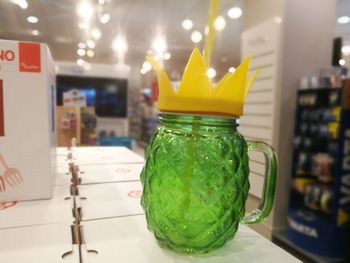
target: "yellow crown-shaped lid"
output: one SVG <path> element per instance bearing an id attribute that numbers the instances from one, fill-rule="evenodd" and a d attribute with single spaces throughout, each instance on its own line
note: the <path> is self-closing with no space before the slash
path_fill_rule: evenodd
<path id="1" fill-rule="evenodd" d="M 175 91 L 163 66 L 150 56 L 146 58 L 152 65 L 157 75 L 159 90 L 158 107 L 161 112 L 170 112 L 196 114 L 224 116 L 238 117 L 243 114 L 243 104 L 248 91 L 258 73 L 257 71 L 253 73 L 250 79 L 248 79 L 248 73 L 250 61 L 249 57 L 238 67 L 234 73 L 227 73 L 214 87 L 206 73 L 207 69 L 205 62 L 199 50 L 196 48 L 192 53 L 184 72 L 179 88 Z"/>

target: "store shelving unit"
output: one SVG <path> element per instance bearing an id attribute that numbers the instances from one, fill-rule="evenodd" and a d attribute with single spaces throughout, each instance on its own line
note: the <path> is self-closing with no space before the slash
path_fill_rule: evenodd
<path id="1" fill-rule="evenodd" d="M 329 85 L 317 86 L 311 85 L 304 89 L 298 91 L 293 155 L 293 164 L 287 229 L 276 229 L 273 234 L 273 240 L 308 262 L 325 263 L 349 262 L 349 251 L 347 245 L 350 239 L 350 213 L 349 190 L 350 186 L 348 161 L 350 154 L 350 150 L 347 145 L 350 141 L 350 81 L 346 80 L 342 87 Z"/>
<path id="2" fill-rule="evenodd" d="M 84 125 L 84 121 L 82 117 L 84 113 L 91 114 L 92 116 L 96 113 L 93 107 L 88 107 L 66 106 L 59 106 L 56 108 L 57 120 L 57 145 L 60 147 L 67 147 L 71 145 L 72 138 L 76 138 L 76 145 L 96 145 L 96 143 L 85 139 L 88 137 L 94 136 L 96 125 Z"/>

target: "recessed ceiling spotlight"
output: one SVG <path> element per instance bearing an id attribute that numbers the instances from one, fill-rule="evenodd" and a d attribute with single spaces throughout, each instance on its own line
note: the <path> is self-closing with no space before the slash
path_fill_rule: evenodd
<path id="1" fill-rule="evenodd" d="M 86 63 L 85 62 L 83 59 L 79 59 L 76 61 L 77 65 L 82 66 Z"/>
<path id="2" fill-rule="evenodd" d="M 182 23 L 182 27 L 186 30 L 188 31 L 192 29 L 193 28 L 193 24 L 192 20 L 188 19 L 185 19 Z"/>
<path id="3" fill-rule="evenodd" d="M 13 3 L 17 5 L 22 9 L 27 9 L 28 7 L 28 2 L 25 0 L 12 0 Z"/>
<path id="4" fill-rule="evenodd" d="M 344 59 L 340 59 L 339 61 L 339 65 L 342 66 L 343 66 L 347 63 L 346 62 Z"/>
<path id="5" fill-rule="evenodd" d="M 227 72 L 234 73 L 236 69 L 234 68 L 236 67 L 231 67 L 227 70 L 229 71 Z"/>
<path id="6" fill-rule="evenodd" d="M 78 49 L 77 52 L 78 55 L 81 56 L 85 56 L 86 52 L 85 49 Z"/>
<path id="7" fill-rule="evenodd" d="M 98 40 L 100 39 L 102 35 L 101 31 L 97 28 L 93 28 L 91 31 L 91 35 L 93 39 Z"/>
<path id="8" fill-rule="evenodd" d="M 95 52 L 93 50 L 89 50 L 86 52 L 87 56 L 91 58 L 95 56 Z"/>
<path id="9" fill-rule="evenodd" d="M 348 16 L 342 16 L 338 18 L 337 21 L 339 24 L 346 24 L 350 22 L 350 17 Z"/>
<path id="10" fill-rule="evenodd" d="M 191 40 L 195 43 L 199 43 L 202 39 L 202 34 L 198 31 L 193 31 L 191 35 Z"/>
<path id="11" fill-rule="evenodd" d="M 152 69 L 152 65 L 147 61 L 144 61 L 142 65 L 142 68 L 147 72 L 151 70 Z"/>
<path id="12" fill-rule="evenodd" d="M 38 23 L 39 19 L 35 16 L 29 16 L 28 15 L 27 20 L 29 23 L 34 23 L 32 24 Z"/>
<path id="13" fill-rule="evenodd" d="M 228 14 L 229 18 L 234 19 L 239 19 L 237 18 L 241 17 L 242 13 L 242 9 L 238 7 L 234 7 L 230 9 L 229 9 L 227 13 L 227 16 Z"/>
<path id="14" fill-rule="evenodd" d="M 163 58 L 165 59 L 163 60 L 169 60 L 171 58 L 171 54 L 168 52 L 165 53 Z"/>
<path id="15" fill-rule="evenodd" d="M 81 49 L 85 49 L 87 47 L 86 43 L 82 42 L 81 41 L 78 45 L 79 48 Z"/>
<path id="16" fill-rule="evenodd" d="M 141 68 L 140 71 L 141 74 L 143 75 L 147 73 L 147 71 L 143 68 Z"/>
<path id="17" fill-rule="evenodd" d="M 87 45 L 90 49 L 94 49 L 96 45 L 94 41 L 92 40 L 87 40 L 86 45 L 87 43 Z"/>
<path id="18" fill-rule="evenodd" d="M 221 31 L 225 28 L 226 24 L 226 21 L 223 16 L 220 16 L 216 18 L 214 22 L 214 26 L 216 30 L 220 32 Z"/>
<path id="19" fill-rule="evenodd" d="M 341 48 L 342 53 L 346 56 L 350 55 L 350 45 L 346 45 Z"/>
<path id="20" fill-rule="evenodd" d="M 126 40 L 125 36 L 121 34 L 117 34 L 112 43 L 112 49 L 118 54 L 122 56 L 127 52 L 128 48 L 127 40 Z"/>
<path id="21" fill-rule="evenodd" d="M 94 14 L 94 9 L 90 1 L 88 0 L 80 0 L 77 5 L 76 10 L 78 16 L 85 21 L 87 21 L 91 20 L 91 19 Z"/>
<path id="22" fill-rule="evenodd" d="M 167 48 L 167 42 L 165 36 L 161 34 L 159 34 L 152 42 L 151 46 L 152 48 L 158 56 L 162 57 L 164 52 L 166 52 Z"/>
<path id="23" fill-rule="evenodd" d="M 100 22 L 103 24 L 107 24 L 110 20 L 110 14 L 106 13 L 105 13 L 101 15 L 100 18 Z"/>
<path id="24" fill-rule="evenodd" d="M 206 72 L 208 77 L 211 79 L 216 77 L 216 73 L 217 74 L 215 69 L 211 67 L 209 68 L 208 68 L 207 72 Z"/>
<path id="25" fill-rule="evenodd" d="M 282 19 L 280 16 L 276 16 L 275 18 L 274 16 L 274 22 L 278 24 L 281 24 L 283 20 Z"/>
<path id="26" fill-rule="evenodd" d="M 37 30 L 33 30 L 31 31 L 32 35 L 37 36 L 38 36 L 40 32 Z"/>

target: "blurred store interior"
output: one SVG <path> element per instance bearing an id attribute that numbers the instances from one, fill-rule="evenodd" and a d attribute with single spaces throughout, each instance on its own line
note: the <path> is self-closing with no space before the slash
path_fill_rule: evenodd
<path id="1" fill-rule="evenodd" d="M 350 65 L 350 0 L 221 0 L 219 15 L 215 21 L 215 41 L 211 64 L 207 74 L 213 83 L 217 82 L 228 72 L 234 72 L 246 56 L 252 56 L 251 72 L 259 68 L 260 74 L 248 94 L 238 130 L 248 139 L 267 142 L 275 148 L 279 159 L 279 169 L 274 208 L 268 220 L 261 224 L 250 226 L 256 231 L 304 262 L 349 262 L 350 234 L 349 230 L 350 214 L 350 152 L 349 148 L 350 134 L 350 82 L 348 69 Z M 165 68 L 174 87 L 178 87 L 184 70 L 192 51 L 196 47 L 203 51 L 208 30 L 207 23 L 209 0 L 174 1 L 168 0 L 78 0 L 0 0 L 0 39 L 47 43 L 54 60 L 57 79 L 56 96 L 56 127 L 58 147 L 69 147 L 72 143 L 72 137 L 76 146 L 124 146 L 143 156 L 144 151 L 159 123 L 159 112 L 156 105 L 159 92 L 157 79 L 150 63 L 145 60 L 147 55 L 155 57 Z M 258 206 L 263 193 L 265 161 L 262 155 L 254 153 L 250 154 L 250 190 L 245 209 L 252 210 Z"/>

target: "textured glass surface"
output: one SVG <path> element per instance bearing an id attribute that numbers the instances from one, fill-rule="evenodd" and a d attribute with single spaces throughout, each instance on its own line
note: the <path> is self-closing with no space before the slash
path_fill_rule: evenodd
<path id="1" fill-rule="evenodd" d="M 247 147 L 245 140 L 237 131 L 235 121 L 231 119 L 180 115 L 163 115 L 161 117 L 161 125 L 153 137 L 146 151 L 146 164 L 141 175 L 144 190 L 141 203 L 146 213 L 148 227 L 155 235 L 160 244 L 173 250 L 186 253 L 204 253 L 220 247 L 236 233 L 239 222 L 243 219 L 245 212 L 244 206 L 249 188 L 248 174 L 249 174 Z"/>

